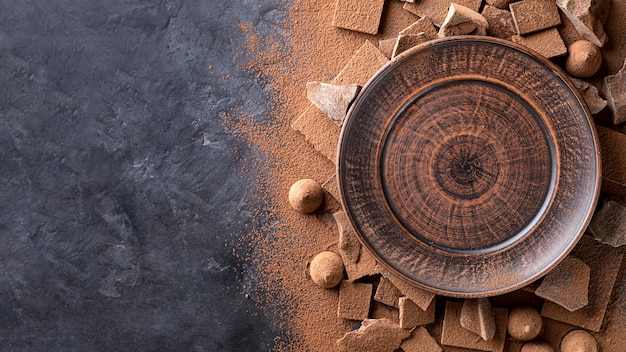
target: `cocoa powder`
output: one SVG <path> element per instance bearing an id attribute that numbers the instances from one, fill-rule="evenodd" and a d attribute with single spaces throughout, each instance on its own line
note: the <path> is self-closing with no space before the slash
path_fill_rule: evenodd
<path id="1" fill-rule="evenodd" d="M 336 224 L 328 210 L 339 210 L 338 202 L 327 193 L 321 209 L 311 214 L 301 214 L 292 209 L 287 199 L 290 184 L 302 178 L 311 178 L 322 184 L 334 175 L 335 167 L 333 163 L 310 146 L 301 134 L 291 128 L 291 124 L 309 105 L 306 95 L 306 83 L 310 81 L 330 82 L 366 39 L 377 45 L 379 40 L 396 37 L 398 32 L 415 22 L 418 17 L 404 10 L 400 1 L 386 0 L 378 35 L 370 35 L 333 27 L 332 22 L 335 0 L 296 0 L 282 5 L 287 16 L 271 32 L 258 30 L 253 24 L 240 23 L 240 30 L 247 33 L 248 39 L 237 60 L 245 68 L 256 73 L 259 80 L 264 82 L 271 100 L 268 119 L 253 119 L 236 111 L 222 116 L 224 125 L 231 131 L 237 133 L 260 153 L 257 158 L 266 173 L 250 185 L 250 197 L 258 197 L 262 205 L 258 211 L 259 224 L 250 230 L 247 243 L 233 243 L 233 254 L 250 253 L 247 279 L 243 284 L 243 292 L 265 309 L 268 315 L 276 319 L 276 328 L 287 333 L 276 337 L 274 351 L 336 351 L 336 341 L 358 326 L 337 316 L 339 293 L 337 289 L 323 289 L 314 284 L 307 275 L 306 267 L 315 254 L 328 249 L 338 253 Z M 604 72 L 615 73 L 618 68 L 616 62 L 622 62 L 626 53 L 622 18 L 626 12 L 626 5 L 619 1 L 614 1 L 612 12 L 606 26 L 610 41 L 602 50 L 605 57 Z M 612 305 L 616 308 L 608 311 L 607 331 L 595 335 L 603 351 L 620 351 L 619 339 L 626 331 L 623 318 L 626 281 L 621 274 Z M 251 250 L 238 250 L 242 246 L 250 246 Z"/>
<path id="2" fill-rule="evenodd" d="M 339 72 L 366 39 L 376 44 L 379 39 L 396 36 L 398 32 L 417 20 L 416 16 L 403 10 L 401 2 L 386 1 L 378 36 L 359 33 L 335 27 L 331 24 L 336 1 L 312 0 L 284 4 L 288 9 L 288 16 L 275 33 L 276 38 L 264 38 L 249 25 L 242 24 L 241 29 L 248 31 L 248 43 L 241 51 L 245 69 L 256 72 L 259 79 L 265 82 L 271 93 L 271 119 L 265 124 L 252 123 L 252 119 L 235 112 L 223 117 L 223 122 L 229 129 L 238 133 L 262 153 L 261 157 L 266 164 L 267 174 L 252 185 L 250 192 L 264 196 L 264 210 L 270 215 L 262 226 L 251 233 L 248 239 L 253 251 L 249 259 L 253 278 L 243 289 L 272 316 L 276 317 L 277 329 L 287 332 L 285 336 L 276 339 L 274 351 L 336 351 L 336 341 L 352 330 L 354 323 L 337 317 L 338 289 L 323 289 L 314 284 L 307 275 L 306 266 L 313 256 L 323 250 L 337 251 L 338 232 L 333 217 L 324 212 L 324 207 L 339 210 L 338 204 L 327 192 L 323 208 L 310 215 L 298 214 L 288 203 L 287 196 L 290 185 L 301 178 L 311 178 L 322 184 L 335 174 L 335 165 L 311 147 L 301 134 L 291 128 L 291 124 L 310 104 L 306 97 L 306 83 L 310 81 L 330 82 Z"/>

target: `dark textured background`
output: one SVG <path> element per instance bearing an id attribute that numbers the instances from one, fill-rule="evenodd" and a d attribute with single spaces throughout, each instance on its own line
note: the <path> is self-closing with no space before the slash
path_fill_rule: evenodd
<path id="1" fill-rule="evenodd" d="M 176 0 L 1 0 L 0 5 L 0 176 L 0 350 L 5 351 L 258 351 L 269 349 L 276 333 L 269 324 L 271 317 L 264 316 L 242 293 L 242 282 L 254 281 L 246 272 L 247 266 L 227 246 L 246 234 L 245 225 L 262 225 L 263 219 L 253 218 L 254 203 L 247 185 L 260 171 L 257 153 L 231 132 L 225 131 L 219 116 L 236 107 L 259 121 L 266 118 L 267 95 L 253 73 L 238 70 L 245 35 L 241 23 L 264 30 L 270 20 L 283 16 L 276 0 L 256 1 Z"/>

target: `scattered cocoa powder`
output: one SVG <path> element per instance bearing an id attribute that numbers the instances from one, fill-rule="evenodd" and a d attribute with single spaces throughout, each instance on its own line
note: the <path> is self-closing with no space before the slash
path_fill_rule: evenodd
<path id="1" fill-rule="evenodd" d="M 283 5 L 287 16 L 270 38 L 262 38 L 252 25 L 248 26 L 248 41 L 240 53 L 243 68 L 258 73 L 258 79 L 264 82 L 271 93 L 271 118 L 260 124 L 236 111 L 223 116 L 223 123 L 229 130 L 237 133 L 262 154 L 258 156 L 267 173 L 257 180 L 249 192 L 259 195 L 264 202 L 258 216 L 265 221 L 257 229 L 251 229 L 248 245 L 253 249 L 250 260 L 253 279 L 242 287 L 268 314 L 276 319 L 276 328 L 286 332 L 285 336 L 277 337 L 273 351 L 335 351 L 336 341 L 352 330 L 354 323 L 337 317 L 338 289 L 325 290 L 314 284 L 306 275 L 306 264 L 317 253 L 337 245 L 337 229 L 333 218 L 324 213 L 301 214 L 291 208 L 285 193 L 296 180 L 309 177 L 322 184 L 335 174 L 335 165 L 311 147 L 300 133 L 289 126 L 310 104 L 306 97 L 306 83 L 310 81 L 330 82 L 366 40 L 376 43 L 381 39 L 393 36 L 417 20 L 416 16 L 402 9 L 402 2 L 386 1 L 378 36 L 345 30 L 332 25 L 335 0 L 297 0 Z"/>
<path id="2" fill-rule="evenodd" d="M 394 37 L 400 31 L 416 21 L 418 17 L 402 9 L 402 1 L 386 0 L 378 35 L 363 34 L 334 27 L 332 21 L 335 5 L 335 0 L 295 0 L 282 4 L 287 17 L 278 23 L 262 22 L 274 29 L 269 35 L 267 31 L 258 31 L 254 24 L 242 24 L 240 28 L 249 37 L 237 60 L 244 68 L 257 73 L 257 78 L 264 83 L 272 102 L 268 109 L 271 119 L 250 118 L 235 110 L 222 116 L 224 125 L 232 132 L 238 134 L 259 152 L 255 157 L 265 172 L 250 188 L 250 197 L 257 196 L 262 202 L 257 214 L 258 222 L 251 227 L 248 243 L 233 243 L 233 253 L 249 253 L 248 279 L 242 284 L 242 294 L 248 294 L 276 320 L 276 328 L 286 333 L 276 337 L 274 351 L 332 351 L 337 349 L 335 342 L 354 328 L 353 322 L 337 318 L 338 289 L 321 289 L 307 276 L 306 265 L 316 253 L 326 250 L 337 251 L 337 230 L 334 220 L 325 211 L 309 215 L 301 214 L 292 209 L 285 194 L 292 183 L 302 178 L 311 178 L 323 184 L 336 173 L 333 163 L 309 146 L 303 136 L 289 126 L 310 104 L 306 98 L 306 81 L 330 82 L 366 39 L 376 44 L 379 40 Z M 626 332 L 625 316 L 626 284 L 624 275 L 620 275 L 606 321 L 606 330 L 595 334 L 602 351 L 617 352 L 622 350 L 621 338 Z M 603 74 L 611 74 L 620 69 L 626 55 L 624 24 L 622 20 L 626 13 L 626 2 L 614 1 L 606 28 L 610 41 L 602 49 L 605 61 Z M 326 197 L 321 209 L 337 208 L 337 200 Z M 240 248 L 247 244 L 252 250 Z"/>

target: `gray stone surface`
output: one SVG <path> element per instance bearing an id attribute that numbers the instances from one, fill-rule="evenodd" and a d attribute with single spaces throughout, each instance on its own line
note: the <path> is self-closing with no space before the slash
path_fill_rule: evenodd
<path id="1" fill-rule="evenodd" d="M 246 186 L 259 172 L 259 154 L 223 128 L 219 116 L 237 107 L 260 121 L 266 118 L 266 92 L 254 74 L 237 70 L 239 48 L 246 34 L 237 26 L 242 23 L 270 28 L 269 23 L 284 14 L 275 1 L 257 1 L 244 7 L 240 3 L 209 0 L 136 1 L 4 0 L 0 3 L 0 80 L 2 87 L 0 130 L 0 294 L 0 346 L 7 351 L 268 351 L 275 335 L 268 318 L 245 297 L 243 283 L 254 283 L 245 265 L 227 245 L 264 220 L 252 216 L 255 204 L 246 197 Z"/>

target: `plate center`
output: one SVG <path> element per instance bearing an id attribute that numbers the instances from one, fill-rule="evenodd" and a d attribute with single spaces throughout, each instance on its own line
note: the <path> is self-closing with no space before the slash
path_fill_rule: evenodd
<path id="1" fill-rule="evenodd" d="M 519 240 L 539 221 L 546 210 L 556 181 L 555 148 L 538 112 L 522 99 L 503 85 L 476 79 L 455 79 L 438 83 L 419 93 L 395 115 L 383 138 L 379 158 L 381 185 L 389 208 L 396 220 L 418 240 L 449 252 L 466 253 L 484 253 L 501 249 Z"/>
<path id="2" fill-rule="evenodd" d="M 493 143 L 478 136 L 463 134 L 446 140 L 438 149 L 434 158 L 433 174 L 439 187 L 452 198 L 470 200 L 480 197 L 494 186 L 498 178 L 500 167 L 497 157 L 497 153 Z"/>

